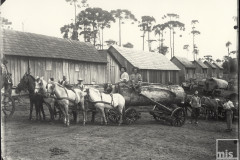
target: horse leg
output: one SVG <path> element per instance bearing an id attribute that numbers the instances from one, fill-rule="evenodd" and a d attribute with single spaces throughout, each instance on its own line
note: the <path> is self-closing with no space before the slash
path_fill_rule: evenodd
<path id="1" fill-rule="evenodd" d="M 44 121 L 46 117 L 45 114 L 43 107 L 43 103 L 41 101 L 40 104 L 40 111 L 41 111 L 43 115 L 43 119 Z M 41 117 L 41 112 L 40 115 Z"/>
<path id="2" fill-rule="evenodd" d="M 32 120 L 32 113 L 33 107 L 33 103 L 30 97 L 30 109 L 29 120 Z"/>
<path id="3" fill-rule="evenodd" d="M 102 109 L 100 109 L 102 114 L 102 118 L 106 126 L 108 123 L 108 121 L 107 123 L 105 112 L 103 107 Z"/>
<path id="4" fill-rule="evenodd" d="M 86 120 L 86 112 L 84 104 L 84 101 L 80 103 L 82 109 L 83 117 L 83 126 L 85 126 Z"/>
<path id="5" fill-rule="evenodd" d="M 66 120 L 66 126 L 69 126 L 70 124 L 69 116 L 68 109 L 69 105 L 65 104 L 64 107 Z"/>
<path id="6" fill-rule="evenodd" d="M 35 105 L 36 117 L 37 122 L 38 121 L 40 117 L 39 116 L 39 107 L 38 103 L 33 104 Z"/>
<path id="7" fill-rule="evenodd" d="M 118 108 L 117 106 L 120 117 L 119 124 L 118 123 L 119 127 L 122 123 L 123 121 L 123 112 L 124 106 L 118 106 Z"/>

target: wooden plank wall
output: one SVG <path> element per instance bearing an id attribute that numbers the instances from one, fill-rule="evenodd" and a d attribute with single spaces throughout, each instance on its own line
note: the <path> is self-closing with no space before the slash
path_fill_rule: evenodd
<path id="1" fill-rule="evenodd" d="M 143 82 L 156 83 L 168 84 L 170 83 L 175 84 L 179 84 L 179 71 L 173 71 L 157 70 L 140 70 L 140 74 L 142 75 Z"/>
<path id="2" fill-rule="evenodd" d="M 109 52 L 107 55 L 107 63 L 108 61 L 107 66 L 107 78 L 108 82 L 115 83 L 120 81 L 120 67 L 119 65 L 112 56 L 109 55 Z"/>
<path id="3" fill-rule="evenodd" d="M 28 68 L 28 59 L 29 61 L 29 65 L 31 74 L 35 77 L 37 76 L 41 77 L 43 76 L 45 80 L 47 80 L 52 77 L 57 81 L 61 79 L 63 75 L 65 75 L 71 84 L 76 84 L 78 79 L 80 78 L 84 79 L 84 84 L 89 84 L 95 81 L 95 83 L 99 84 L 106 83 L 107 81 L 105 74 L 106 76 L 106 71 L 107 67 L 105 63 L 101 64 L 102 63 L 92 63 L 75 61 L 67 60 L 54 59 L 36 58 L 19 57 L 15 56 L 7 56 L 8 63 L 7 66 L 10 73 L 12 73 L 13 83 L 15 87 L 20 81 L 23 75 L 27 72 Z M 51 70 L 47 70 L 46 65 L 46 60 L 50 61 L 51 66 Z M 76 72 L 76 67 L 80 69 Z"/>

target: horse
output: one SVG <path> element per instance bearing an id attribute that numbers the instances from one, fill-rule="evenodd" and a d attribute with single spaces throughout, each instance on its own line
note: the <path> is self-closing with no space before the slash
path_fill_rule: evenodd
<path id="1" fill-rule="evenodd" d="M 38 78 L 35 82 L 35 87 L 36 85 L 34 92 L 35 94 L 39 94 L 43 96 L 44 103 L 48 106 L 50 114 L 51 119 L 53 122 L 54 118 L 54 114 L 53 107 L 55 111 L 56 102 L 55 98 L 51 97 L 48 97 L 47 94 L 47 83 L 43 78 L 43 77 L 40 78 Z"/>
<path id="2" fill-rule="evenodd" d="M 218 121 L 218 110 L 220 102 L 220 100 L 218 99 L 211 99 L 208 97 L 203 96 L 201 99 L 201 101 L 202 107 L 203 105 L 206 111 L 206 118 L 207 120 L 209 116 L 212 112 L 213 114 L 213 115 Z"/>
<path id="3" fill-rule="evenodd" d="M 43 108 L 43 96 L 38 94 L 36 94 L 34 93 L 35 87 L 35 78 L 33 76 L 26 72 L 22 78 L 21 78 L 20 82 L 17 86 L 16 89 L 16 93 L 19 93 L 24 90 L 28 90 L 29 94 L 30 102 L 30 109 L 29 120 L 33 119 L 32 118 L 32 115 L 33 105 L 35 105 L 36 113 L 36 120 L 42 119 L 40 111 L 43 115 L 43 119 L 45 120 L 45 114 Z"/>
<path id="4" fill-rule="evenodd" d="M 99 110 L 102 115 L 101 122 L 102 123 L 104 119 L 105 126 L 106 124 L 107 126 L 107 122 L 105 113 L 105 109 L 117 109 L 120 115 L 119 125 L 121 125 L 123 120 L 123 114 L 125 111 L 125 101 L 124 97 L 120 94 L 118 93 L 108 94 L 99 92 L 99 90 L 92 88 L 87 88 L 86 91 L 88 99 L 91 103 L 93 103 L 95 107 Z"/>
<path id="5" fill-rule="evenodd" d="M 87 111 L 84 105 L 84 99 L 85 93 L 79 89 L 78 88 L 72 89 L 68 89 L 59 84 L 55 82 L 49 82 L 46 87 L 47 89 L 48 95 L 55 95 L 57 101 L 60 106 L 64 116 L 64 124 L 67 126 L 71 125 L 70 124 L 69 113 L 69 107 L 73 107 L 76 111 L 76 121 L 78 122 L 78 108 L 80 105 L 83 112 L 83 123 L 84 127 L 87 119 Z"/>

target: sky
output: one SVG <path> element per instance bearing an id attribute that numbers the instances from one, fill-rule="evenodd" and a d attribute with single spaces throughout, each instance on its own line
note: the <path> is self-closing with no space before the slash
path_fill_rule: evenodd
<path id="1" fill-rule="evenodd" d="M 198 20 L 199 22 L 196 26 L 196 30 L 200 31 L 201 34 L 196 36 L 195 42 L 199 50 L 199 54 L 198 58 L 207 55 L 212 55 L 215 60 L 218 58 L 221 59 L 227 54 L 226 42 L 231 41 L 230 51 L 235 51 L 237 47 L 237 31 L 232 28 L 238 23 L 232 18 L 238 15 L 237 10 L 237 0 L 88 0 L 89 7 L 99 7 L 105 10 L 109 11 L 117 9 L 127 9 L 133 13 L 139 21 L 141 20 L 141 16 L 153 16 L 156 20 L 156 24 L 167 22 L 161 18 L 168 13 L 174 13 L 179 15 L 179 21 L 185 24 L 185 32 L 178 30 L 177 29 L 175 37 L 175 55 L 185 57 L 191 60 L 193 59 L 192 52 L 192 46 L 191 23 L 192 20 Z M 51 36 L 62 38 L 60 29 L 63 25 L 73 22 L 74 16 L 74 7 L 64 0 L 7 0 L 1 7 L 1 16 L 11 21 L 13 30 L 28 32 Z M 135 50 L 142 50 L 142 34 L 137 22 L 133 24 L 129 21 L 122 25 L 122 44 L 129 42 L 133 44 Z M 112 23 L 110 29 L 104 30 L 104 41 L 111 39 L 118 41 L 118 23 Z M 169 46 L 169 32 L 167 29 L 164 38 L 165 38 L 164 45 Z M 187 44 L 190 46 L 189 51 L 183 50 L 183 45 Z M 158 44 L 158 41 L 152 43 L 152 48 L 156 48 Z M 152 34 L 150 34 L 150 38 L 155 40 L 159 39 Z M 145 51 L 148 50 L 147 42 L 145 42 Z M 85 8 L 78 8 L 76 12 L 79 12 Z M 170 50 L 166 56 L 170 59 Z"/>

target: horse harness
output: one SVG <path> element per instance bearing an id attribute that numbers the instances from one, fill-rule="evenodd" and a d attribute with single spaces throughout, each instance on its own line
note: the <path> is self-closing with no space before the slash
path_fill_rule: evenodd
<path id="1" fill-rule="evenodd" d="M 103 101 L 102 94 L 102 92 L 100 92 L 101 101 L 93 101 L 90 96 L 88 91 L 87 93 L 87 97 L 88 97 L 87 101 L 89 101 L 89 102 L 94 104 L 99 103 L 107 104 L 113 107 L 114 107 L 113 94 L 111 93 L 109 94 L 111 98 L 111 103 Z"/>

